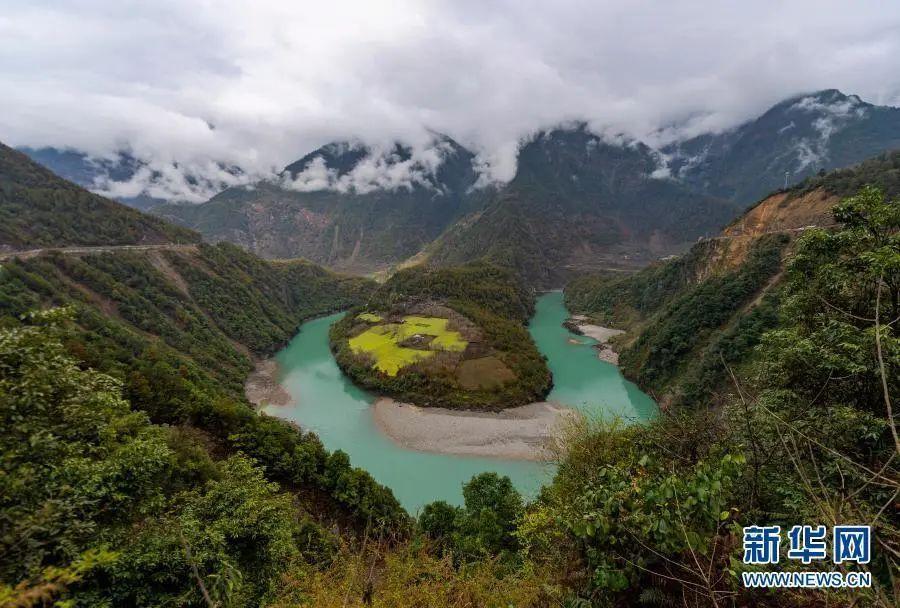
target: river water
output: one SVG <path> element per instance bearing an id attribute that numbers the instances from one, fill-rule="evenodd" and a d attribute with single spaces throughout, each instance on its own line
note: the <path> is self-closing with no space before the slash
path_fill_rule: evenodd
<path id="1" fill-rule="evenodd" d="M 400 502 L 414 515 L 426 503 L 442 499 L 454 504 L 462 503 L 461 485 L 478 473 L 492 471 L 509 476 L 523 494 L 532 498 L 553 474 L 553 466 L 534 462 L 425 453 L 399 447 L 381 433 L 374 423 L 370 406 L 376 397 L 352 384 L 337 367 L 328 347 L 328 329 L 343 313 L 303 323 L 298 334 L 277 356 L 281 383 L 291 396 L 292 402 L 285 406 L 269 406 L 265 412 L 294 422 L 316 433 L 329 450 L 340 449 L 348 453 L 353 464 L 367 470 L 380 482 L 391 488 Z M 590 415 L 615 415 L 631 420 L 648 420 L 656 411 L 656 404 L 633 384 L 623 378 L 616 367 L 600 360 L 592 346 L 595 340 L 573 334 L 561 325 L 568 316 L 561 292 L 551 292 L 539 296 L 529 330 L 540 351 L 546 356 L 554 378 L 554 387 L 547 399 L 577 409 Z"/>

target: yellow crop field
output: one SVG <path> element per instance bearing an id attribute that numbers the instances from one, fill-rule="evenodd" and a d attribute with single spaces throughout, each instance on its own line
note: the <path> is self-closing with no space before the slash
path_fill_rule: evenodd
<path id="1" fill-rule="evenodd" d="M 356 318 L 360 320 L 366 321 L 372 323 L 377 323 L 382 321 L 384 319 L 380 316 L 372 313 L 365 312 L 367 313 L 362 313 L 358 314 Z"/>
<path id="2" fill-rule="evenodd" d="M 459 333 L 448 329 L 448 319 L 433 317 L 405 316 L 401 323 L 390 323 L 371 327 L 357 336 L 349 339 L 349 346 L 354 353 L 371 355 L 375 360 L 374 368 L 394 377 L 401 368 L 433 356 L 436 351 L 462 352 L 468 344 Z M 416 336 L 429 336 L 433 338 L 426 346 L 427 350 L 400 346 L 400 343 Z"/>
<path id="3" fill-rule="evenodd" d="M 456 352 L 464 351 L 468 343 L 458 332 L 447 329 L 449 319 L 432 317 L 408 316 L 404 318 L 404 323 L 400 326 L 404 335 L 401 341 L 417 334 L 427 335 L 435 337 L 431 343 L 432 350 L 442 350 Z"/>

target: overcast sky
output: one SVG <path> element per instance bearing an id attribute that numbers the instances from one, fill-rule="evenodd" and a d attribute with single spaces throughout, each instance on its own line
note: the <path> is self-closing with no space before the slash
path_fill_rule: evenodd
<path id="1" fill-rule="evenodd" d="M 754 116 L 790 94 L 835 87 L 874 103 L 900 105 L 900 1 L 616 1 L 368 1 L 106 0 L 59 1 L 3 0 L 0 12 L 0 141 L 13 145 L 70 146 L 100 155 L 129 144 L 141 158 L 194 163 L 213 158 L 257 169 L 288 163 L 326 141 L 354 136 L 370 141 L 422 140 L 430 129 L 446 133 L 490 158 L 499 177 L 512 175 L 517 140 L 539 128 L 570 119 L 587 119 L 598 132 L 609 129 L 642 138 L 662 126 L 691 118 L 692 129 L 722 129 Z"/>

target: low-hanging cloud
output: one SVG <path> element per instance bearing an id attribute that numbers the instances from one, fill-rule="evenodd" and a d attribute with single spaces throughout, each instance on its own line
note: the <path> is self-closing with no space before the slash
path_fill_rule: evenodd
<path id="1" fill-rule="evenodd" d="M 277 0 L 160 0 L 153 2 L 6 0 L 0 19 L 0 140 L 12 145 L 71 147 L 106 159 L 124 149 L 149 167 L 130 187 L 145 183 L 162 195 L 182 190 L 185 200 L 199 200 L 206 192 L 192 183 L 200 176 L 215 190 L 221 167 L 240 166 L 248 176 L 266 175 L 329 141 L 359 139 L 375 149 L 389 150 L 396 139 L 425 151 L 435 131 L 448 134 L 477 152 L 476 164 L 486 182 L 512 178 L 520 138 L 564 121 L 585 120 L 595 132 L 621 134 L 659 146 L 677 137 L 729 128 L 792 94 L 834 87 L 876 103 L 900 103 L 900 4 L 875 1 L 801 0 L 745 3 L 692 1 L 467 1 L 285 3 Z M 349 181 L 312 166 L 296 188 L 312 188 L 323 179 L 331 188 L 404 187 L 428 176 L 427 169 L 387 161 L 385 155 L 377 155 Z"/>
<path id="2" fill-rule="evenodd" d="M 852 118 L 865 116 L 866 110 L 860 99 L 854 95 L 850 95 L 846 100 L 825 101 L 812 96 L 804 97 L 791 106 L 790 111 L 813 113 L 818 117 L 812 123 L 813 128 L 817 133 L 817 137 L 810 139 L 802 139 L 797 142 L 798 167 L 794 171 L 799 171 L 811 166 L 817 166 L 827 157 L 827 145 L 832 136 Z"/>
<path id="3" fill-rule="evenodd" d="M 118 199 L 126 199 L 144 196 L 162 200 L 195 203 L 205 202 L 216 194 L 229 187 L 247 185 L 267 177 L 268 173 L 256 174 L 249 174 L 235 168 L 229 169 L 216 162 L 208 161 L 183 165 L 175 163 L 160 163 L 151 158 L 147 163 L 138 167 L 128 179 L 114 180 L 108 172 L 99 172 L 90 189 L 106 197 Z"/>
<path id="4" fill-rule="evenodd" d="M 303 192 L 327 190 L 343 193 L 364 194 L 379 190 L 392 191 L 402 189 L 411 191 L 416 187 L 439 189 L 434 178 L 438 169 L 448 155 L 456 153 L 448 141 L 434 140 L 426 145 L 404 148 L 402 155 L 394 146 L 388 149 L 378 146 L 366 146 L 360 142 L 349 143 L 350 148 L 364 148 L 365 156 L 350 169 L 342 174 L 333 168 L 329 168 L 323 155 L 314 156 L 296 176 L 285 173 L 278 181 L 283 188 Z"/>

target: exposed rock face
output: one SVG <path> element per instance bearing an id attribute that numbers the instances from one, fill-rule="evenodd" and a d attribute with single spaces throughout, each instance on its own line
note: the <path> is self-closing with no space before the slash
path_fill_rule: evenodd
<path id="1" fill-rule="evenodd" d="M 793 191 L 777 192 L 764 199 L 724 229 L 721 237 L 756 236 L 769 232 L 799 230 L 812 226 L 826 226 L 834 224 L 831 214 L 832 207 L 840 200 L 835 194 L 825 191 L 822 187 L 799 194 Z"/>

